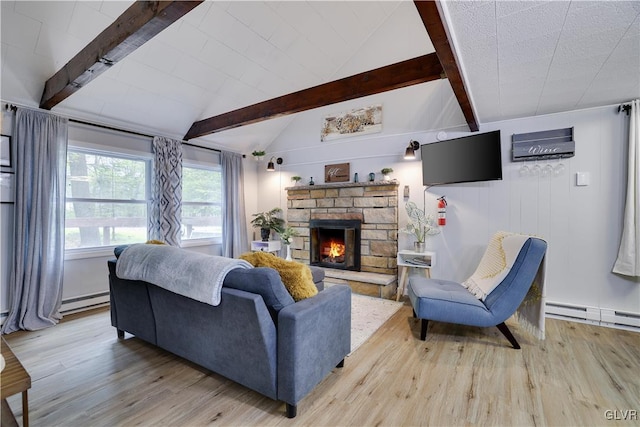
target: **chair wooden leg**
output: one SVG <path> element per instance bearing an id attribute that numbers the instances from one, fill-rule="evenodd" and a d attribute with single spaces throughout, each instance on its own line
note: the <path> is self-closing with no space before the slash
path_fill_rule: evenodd
<path id="1" fill-rule="evenodd" d="M 502 324 L 496 325 L 497 327 L 503 335 L 507 338 L 514 348 L 515 349 L 519 349 L 521 348 L 519 344 L 515 338 L 510 331 L 506 324 L 503 322 Z"/>
<path id="2" fill-rule="evenodd" d="M 421 319 L 421 327 L 420 338 L 423 342 L 424 341 L 426 340 L 426 336 L 428 325 L 428 320 L 426 319 Z"/>

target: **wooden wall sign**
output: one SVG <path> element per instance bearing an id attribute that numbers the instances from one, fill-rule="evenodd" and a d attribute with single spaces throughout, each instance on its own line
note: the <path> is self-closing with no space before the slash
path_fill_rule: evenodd
<path id="1" fill-rule="evenodd" d="M 573 128 L 560 129 L 512 135 L 512 161 L 523 161 L 573 157 L 575 154 L 575 143 L 573 137 Z"/>
<path id="2" fill-rule="evenodd" d="M 340 164 L 325 165 L 325 183 L 340 182 L 348 182 L 350 179 L 350 163 L 342 163 Z"/>

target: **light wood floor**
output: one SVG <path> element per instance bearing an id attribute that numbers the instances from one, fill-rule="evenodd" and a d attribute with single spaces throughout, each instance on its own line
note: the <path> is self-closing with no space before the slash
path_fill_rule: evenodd
<path id="1" fill-rule="evenodd" d="M 284 406 L 127 334 L 126 340 L 118 340 L 107 310 L 92 311 L 88 314 L 69 316 L 58 326 L 40 332 L 19 332 L 4 337 L 33 378 L 29 395 L 31 426 L 121 426 L 144 425 L 183 426 L 212 424 L 227 425 L 314 426 L 517 425 L 638 426 L 639 420 L 622 420 L 623 411 L 635 410 L 640 415 L 640 334 L 631 332 L 551 319 L 547 319 L 547 340 L 540 342 L 522 332 L 514 322 L 507 322 L 522 346 L 522 351 L 513 350 L 495 328 L 483 329 L 431 322 L 426 343 L 418 339 L 419 323 L 411 317 L 411 307 L 406 305 L 371 338 L 347 359 L 344 368 L 336 369 L 299 404 L 297 417 L 292 420 L 285 417 Z M 20 397 L 16 396 L 8 400 L 20 422 L 21 418 Z"/>

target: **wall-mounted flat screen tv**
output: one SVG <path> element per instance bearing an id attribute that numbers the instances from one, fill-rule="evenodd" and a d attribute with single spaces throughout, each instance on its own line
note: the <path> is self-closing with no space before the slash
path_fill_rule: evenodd
<path id="1" fill-rule="evenodd" d="M 423 178 L 423 185 L 428 186 L 457 183 L 497 180 L 502 180 L 502 170 L 500 130 L 491 132 L 471 135 L 463 137 L 421 145 L 421 151 Z"/>

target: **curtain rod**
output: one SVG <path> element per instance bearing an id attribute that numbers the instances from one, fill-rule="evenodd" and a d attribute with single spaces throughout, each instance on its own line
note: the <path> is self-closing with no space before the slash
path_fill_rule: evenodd
<path id="1" fill-rule="evenodd" d="M 135 131 L 127 130 L 118 128 L 111 126 L 100 124 L 93 123 L 72 118 L 67 118 L 71 122 L 87 125 L 99 128 L 121 132 L 139 136 L 153 139 L 154 136 Z M 200 148 L 217 152 L 221 152 L 220 149 L 211 148 L 190 143 L 182 141 L 182 144 L 198 148 Z M 16 111 L 17 107 L 16 105 L 7 103 L 6 106 L 7 110 Z M 243 159 L 245 156 L 243 153 Z"/>
<path id="2" fill-rule="evenodd" d="M 618 113 L 622 112 L 623 110 L 629 117 L 630 112 L 632 107 L 631 104 L 622 104 L 618 106 Z"/>
<path id="3" fill-rule="evenodd" d="M 122 129 L 107 125 L 97 124 L 76 119 L 70 118 L 69 119 L 70 122 L 87 125 L 99 128 L 121 132 L 122 132 L 134 135 L 153 139 L 154 136 L 135 131 L 128 130 Z M 183 141 L 181 141 L 181 144 L 195 147 L 213 151 L 220 152 L 222 150 L 207 147 L 194 144 Z"/>

